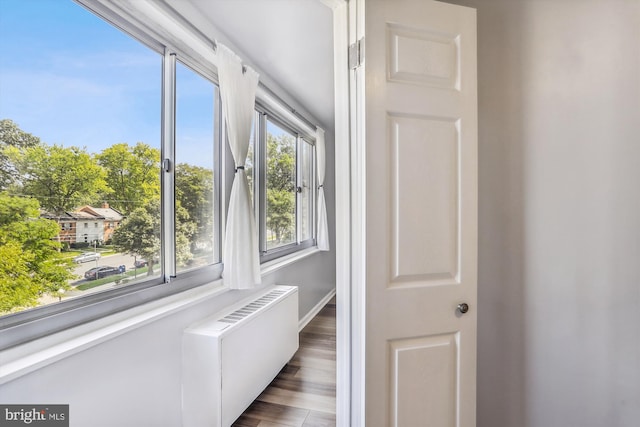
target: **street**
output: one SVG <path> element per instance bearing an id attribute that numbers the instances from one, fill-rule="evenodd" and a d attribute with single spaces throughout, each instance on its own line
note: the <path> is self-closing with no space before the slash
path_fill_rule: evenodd
<path id="1" fill-rule="evenodd" d="M 84 273 L 88 270 L 97 266 L 110 266 L 117 267 L 121 265 L 125 265 L 127 271 L 134 268 L 134 257 L 126 254 L 116 254 L 101 257 L 99 260 L 79 264 L 74 267 L 73 272 L 78 277 L 69 281 L 69 284 L 74 287 L 87 282 L 84 278 Z M 103 285 L 83 291 L 72 289 L 62 295 L 57 295 L 43 294 L 38 300 L 38 305 L 45 305 L 57 302 L 61 299 L 67 299 L 102 291 L 115 286 L 115 283 L 107 283 Z"/>
<path id="2" fill-rule="evenodd" d="M 77 285 L 85 282 L 84 275 L 85 272 L 90 269 L 99 266 L 108 266 L 117 267 L 121 265 L 125 265 L 126 269 L 129 270 L 134 268 L 134 257 L 126 254 L 115 254 L 113 255 L 104 256 L 99 259 L 100 260 L 87 262 L 79 264 L 74 268 L 73 273 L 78 276 L 78 278 L 71 280 L 69 284 Z"/>

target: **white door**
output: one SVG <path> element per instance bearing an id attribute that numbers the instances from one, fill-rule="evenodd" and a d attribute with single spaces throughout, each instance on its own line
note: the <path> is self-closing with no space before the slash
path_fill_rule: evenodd
<path id="1" fill-rule="evenodd" d="M 363 352 L 360 356 L 365 365 L 363 384 L 364 404 L 360 403 L 366 426 L 433 427 L 475 427 L 476 373 L 477 200 L 477 111 L 475 10 L 433 1 L 417 0 L 357 1 L 357 38 L 364 37 L 364 59 L 352 76 L 357 93 L 355 168 L 363 171 L 364 182 L 354 184 L 354 217 L 356 221 L 360 202 L 361 225 L 354 222 L 354 283 L 363 285 L 361 304 L 363 329 L 355 320 L 354 339 L 364 329 Z M 360 357 L 355 342 L 354 365 Z"/>

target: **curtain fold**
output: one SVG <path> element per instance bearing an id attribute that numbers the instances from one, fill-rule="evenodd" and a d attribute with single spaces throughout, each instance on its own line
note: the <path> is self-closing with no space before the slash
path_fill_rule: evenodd
<path id="1" fill-rule="evenodd" d="M 317 248 L 324 251 L 330 250 L 326 203 L 324 193 L 325 169 L 326 158 L 325 149 L 325 131 L 320 128 L 316 128 L 316 150 L 317 164 L 318 186 L 318 210 L 317 215 L 318 219 L 317 230 Z"/>
<path id="2" fill-rule="evenodd" d="M 227 137 L 236 167 L 236 171 L 232 186 L 227 217 L 226 232 L 223 256 L 224 266 L 223 274 L 224 284 L 233 289 L 251 289 L 261 284 L 258 235 L 250 195 L 247 177 L 244 168 L 248 151 L 254 115 L 255 97 L 259 76 L 257 72 L 249 67 L 243 66 L 240 58 L 224 45 L 218 43 L 217 54 L 218 74 L 223 117 L 225 117 Z"/>

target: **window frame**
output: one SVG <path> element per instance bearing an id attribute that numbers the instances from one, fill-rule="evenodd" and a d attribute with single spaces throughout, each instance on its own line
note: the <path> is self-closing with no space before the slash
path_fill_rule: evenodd
<path id="1" fill-rule="evenodd" d="M 299 129 L 290 124 L 285 120 L 261 107 L 256 108 L 259 121 L 256 132 L 254 151 L 258 158 L 253 160 L 257 171 L 258 180 L 254 180 L 254 206 L 259 235 L 259 247 L 261 264 L 316 245 L 315 208 L 317 201 L 317 190 L 312 193 L 312 204 L 310 221 L 312 226 L 311 238 L 301 241 L 300 236 L 299 225 L 300 221 L 299 211 L 301 195 L 296 190 L 295 199 L 295 241 L 284 245 L 269 249 L 267 247 L 266 235 L 267 229 L 267 202 L 266 198 L 267 188 L 266 165 L 267 123 L 270 122 L 295 137 L 296 155 L 295 173 L 296 177 L 295 188 L 299 187 L 301 176 L 300 148 L 302 143 L 309 143 L 313 148 L 312 165 L 312 189 L 316 189 L 316 171 L 315 140 L 307 136 L 303 137 Z"/>
<path id="2" fill-rule="evenodd" d="M 298 145 L 297 149 L 300 154 L 305 143 L 310 146 L 310 173 L 309 194 L 310 198 L 309 215 L 308 219 L 310 230 L 310 238 L 305 240 L 301 235 L 302 230 L 298 228 L 297 237 L 299 242 L 313 241 L 313 245 L 317 245 L 317 214 L 318 184 L 316 146 L 315 139 L 313 141 L 299 134 L 297 143 Z M 297 169 L 297 179 L 298 183 L 302 183 L 304 176 L 302 159 L 298 158 L 297 161 L 300 164 Z M 298 209 L 299 218 L 297 220 L 300 224 L 302 221 L 302 214 L 301 209 Z M 297 199 L 297 203 L 301 204 L 302 198 L 302 193 L 298 193 Z"/>
<path id="3" fill-rule="evenodd" d="M 107 0 L 73 0 L 117 30 L 123 32 L 161 56 L 161 157 L 160 173 L 161 187 L 161 224 L 160 275 L 119 288 L 107 290 L 18 312 L 0 316 L 0 350 L 4 350 L 129 309 L 217 281 L 222 285 L 220 279 L 223 268 L 222 246 L 224 239 L 226 216 L 233 175 L 233 167 L 221 109 L 216 68 L 200 50 L 191 47 L 193 41 L 173 38 L 159 28 L 153 18 L 140 11 L 127 10 Z M 210 81 L 216 86 L 214 125 L 214 222 L 214 264 L 183 271 L 176 275 L 175 254 L 175 142 L 176 62 L 177 58 L 186 67 Z M 259 94 L 256 100 L 256 109 L 264 119 L 264 142 L 266 146 L 266 117 L 284 126 L 296 136 L 296 153 L 302 138 L 313 145 L 313 181 L 312 238 L 274 249 L 260 256 L 263 263 L 315 246 L 316 242 L 315 210 L 317 202 L 317 187 L 314 125 L 299 114 L 284 101 L 264 86 L 259 86 Z M 211 43 L 205 36 L 177 16 L 177 25 L 192 38 L 206 44 Z M 152 5 L 165 13 L 171 12 L 165 4 Z M 257 226 L 263 231 L 262 219 L 256 215 Z M 296 158 L 296 181 L 299 177 L 298 162 Z M 261 218 L 264 207 L 260 212 L 260 203 L 255 203 Z M 254 185 L 267 185 L 256 180 L 254 171 Z"/>
<path id="4" fill-rule="evenodd" d="M 213 253 L 213 263 L 207 266 L 213 266 L 214 279 L 220 279 L 222 272 L 222 225 L 221 214 L 223 207 L 221 197 L 223 190 L 221 183 L 225 159 L 221 141 L 223 133 L 221 101 L 219 85 L 216 79 L 206 75 L 199 67 L 191 65 L 189 59 L 185 60 L 175 53 L 174 74 L 174 92 L 178 89 L 176 68 L 178 63 L 195 74 L 212 84 L 214 88 L 213 103 L 213 145 L 213 214 L 214 219 L 213 228 L 214 232 Z M 169 164 L 177 166 L 179 160 L 177 155 L 178 145 L 177 136 L 174 136 L 172 156 Z M 174 135 L 177 122 L 177 102 L 174 102 L 173 113 Z M 173 201 L 176 197 L 175 168 L 171 168 L 175 185 L 171 186 Z M 188 268 L 180 271 L 180 276 L 191 271 L 195 271 L 205 267 Z M 170 214 L 175 220 L 175 209 Z M 173 98 L 177 101 L 177 92 Z M 177 274 L 177 265 L 175 265 L 176 270 Z"/>

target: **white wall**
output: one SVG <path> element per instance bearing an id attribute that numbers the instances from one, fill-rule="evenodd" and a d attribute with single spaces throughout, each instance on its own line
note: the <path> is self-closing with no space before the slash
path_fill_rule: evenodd
<path id="1" fill-rule="evenodd" d="M 250 295 L 249 291 L 230 291 L 221 296 L 207 299 L 193 306 L 128 332 L 9 382 L 0 386 L 0 401 L 4 404 L 70 404 L 70 427 L 175 427 L 181 425 L 181 343 L 183 330 L 200 319 L 217 312 L 224 307 Z M 313 255 L 263 277 L 263 284 L 294 284 L 299 286 L 299 318 L 303 318 L 318 302 L 335 288 L 335 252 L 331 251 Z M 330 230 L 335 230 L 333 164 L 327 164 L 326 189 Z M 333 158 L 333 135 L 326 134 L 327 159 Z M 335 237 L 332 233 L 330 242 L 335 243 Z"/>
<path id="2" fill-rule="evenodd" d="M 478 8 L 479 72 L 479 141 L 480 155 L 478 427 L 632 427 L 640 420 L 640 0 L 457 0 L 451 2 Z"/>

